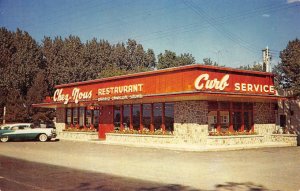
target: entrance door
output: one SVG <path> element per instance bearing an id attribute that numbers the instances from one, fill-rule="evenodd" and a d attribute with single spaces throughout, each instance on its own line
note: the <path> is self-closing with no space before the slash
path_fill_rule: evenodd
<path id="1" fill-rule="evenodd" d="M 102 106 L 102 108 L 100 110 L 99 127 L 99 137 L 100 139 L 104 139 L 106 138 L 105 133 L 106 133 L 110 132 L 114 130 L 113 117 L 113 106 Z"/>

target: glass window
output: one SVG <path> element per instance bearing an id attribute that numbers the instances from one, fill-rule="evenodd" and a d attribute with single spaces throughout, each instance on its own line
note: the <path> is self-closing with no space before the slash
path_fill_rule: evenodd
<path id="1" fill-rule="evenodd" d="M 208 128 L 209 132 L 216 131 L 215 127 L 216 129 L 217 119 L 217 111 L 209 111 L 208 114 Z"/>
<path id="2" fill-rule="evenodd" d="M 89 125 L 92 124 L 92 114 L 93 110 L 86 110 L 86 117 L 85 121 L 87 126 L 91 126 Z"/>
<path id="3" fill-rule="evenodd" d="M 234 102 L 233 105 L 233 109 L 238 110 L 242 109 L 242 104 L 244 103 Z"/>
<path id="4" fill-rule="evenodd" d="M 150 129 L 151 119 L 151 104 L 143 104 L 143 124 L 144 128 Z"/>
<path id="5" fill-rule="evenodd" d="M 121 115 L 121 113 L 120 106 L 114 106 L 114 128 L 118 130 L 120 129 Z"/>
<path id="6" fill-rule="evenodd" d="M 225 110 L 229 110 L 230 108 L 230 102 L 220 102 L 219 105 L 220 103 L 220 108 L 218 109 Z"/>
<path id="7" fill-rule="evenodd" d="M 162 119 L 162 103 L 155 103 L 154 106 L 154 126 L 155 130 L 160 129 L 161 129 Z"/>
<path id="8" fill-rule="evenodd" d="M 133 129 L 138 130 L 140 129 L 140 105 L 138 104 L 134 104 L 133 107 Z"/>
<path id="9" fill-rule="evenodd" d="M 130 105 L 124 105 L 123 116 L 123 120 L 124 128 L 129 128 L 130 126 Z"/>
<path id="10" fill-rule="evenodd" d="M 98 108 L 97 110 L 93 110 L 93 123 L 95 128 L 98 129 L 99 123 L 99 113 L 100 115 Z"/>
<path id="11" fill-rule="evenodd" d="M 244 130 L 249 131 L 251 130 L 251 112 L 244 112 Z"/>
<path id="12" fill-rule="evenodd" d="M 224 133 L 225 132 L 229 130 L 229 111 L 220 111 L 220 121 L 221 129 Z"/>
<path id="13" fill-rule="evenodd" d="M 173 131 L 174 129 L 174 104 L 172 103 L 165 103 L 165 126 L 167 131 Z"/>
<path id="14" fill-rule="evenodd" d="M 66 124 L 69 125 L 71 124 L 71 122 L 72 108 L 67 108 L 67 116 L 66 121 L 67 119 Z"/>
<path id="15" fill-rule="evenodd" d="M 78 122 L 78 117 L 77 112 L 78 114 L 78 108 L 73 108 L 73 124 L 77 124 Z"/>
<path id="16" fill-rule="evenodd" d="M 233 114 L 233 127 L 234 131 L 239 131 L 241 127 L 242 121 L 242 112 L 238 112 L 234 111 Z"/>
<path id="17" fill-rule="evenodd" d="M 253 104 L 251 103 L 244 103 L 244 109 L 247 110 L 253 110 Z"/>
<path id="18" fill-rule="evenodd" d="M 83 108 L 81 107 L 79 111 L 80 111 L 80 115 L 79 118 L 80 116 L 79 121 L 79 125 L 82 126 L 84 125 L 84 118 L 85 108 Z"/>

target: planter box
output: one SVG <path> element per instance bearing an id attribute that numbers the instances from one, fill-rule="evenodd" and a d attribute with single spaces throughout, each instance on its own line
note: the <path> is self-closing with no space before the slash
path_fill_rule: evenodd
<path id="1" fill-rule="evenodd" d="M 75 132 L 67 131 L 63 131 L 58 133 L 58 138 L 61 139 L 70 140 L 74 140 L 85 141 L 98 139 L 98 132 Z"/>
<path id="2" fill-rule="evenodd" d="M 240 135 L 236 136 L 208 136 L 207 141 L 207 145 L 213 146 L 230 145 L 234 145 L 253 144 L 262 144 L 264 141 L 264 136 L 260 135 Z"/>
<path id="3" fill-rule="evenodd" d="M 106 133 L 106 141 L 109 142 L 117 143 L 122 144 L 122 143 L 138 144 L 168 144 L 172 143 L 172 145 L 175 141 L 175 139 L 173 135 L 152 135 L 134 134 L 126 134 L 110 133 Z"/>
<path id="4" fill-rule="evenodd" d="M 271 137 L 271 141 L 274 142 L 281 142 L 289 144 L 291 146 L 297 146 L 297 135 L 293 134 L 272 134 Z"/>

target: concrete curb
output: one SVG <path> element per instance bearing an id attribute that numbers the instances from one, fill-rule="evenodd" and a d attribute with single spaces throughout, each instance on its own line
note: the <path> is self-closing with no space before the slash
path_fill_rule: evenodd
<path id="1" fill-rule="evenodd" d="M 262 144 L 237 145 L 212 146 L 195 145 L 189 144 L 183 144 L 179 145 L 175 144 L 162 145 L 158 144 L 136 144 L 124 143 L 110 142 L 103 140 L 96 139 L 94 140 L 81 140 L 79 141 L 81 142 L 87 142 L 95 144 L 112 145 L 117 146 L 134 147 L 139 148 L 160 149 L 172 150 L 183 151 L 202 152 L 215 151 L 231 151 L 235 150 L 254 149 L 262 148 L 279 147 L 291 147 L 291 145 L 286 143 L 277 143 L 269 142 Z M 61 139 L 61 140 L 68 141 L 76 141 L 76 142 L 80 140 L 78 140 L 65 139 Z"/>

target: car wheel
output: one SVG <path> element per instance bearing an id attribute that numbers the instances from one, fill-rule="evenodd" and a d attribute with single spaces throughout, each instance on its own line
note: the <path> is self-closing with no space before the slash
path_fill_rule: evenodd
<path id="1" fill-rule="evenodd" d="M 1 142 L 7 142 L 8 140 L 8 136 L 5 136 L 0 138 Z"/>
<path id="2" fill-rule="evenodd" d="M 43 142 L 47 141 L 48 138 L 46 134 L 40 134 L 38 138 L 39 140 L 39 141 Z"/>

